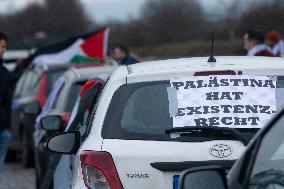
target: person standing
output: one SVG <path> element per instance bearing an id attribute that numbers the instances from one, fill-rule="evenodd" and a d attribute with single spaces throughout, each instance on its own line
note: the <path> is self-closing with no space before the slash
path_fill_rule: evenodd
<path id="1" fill-rule="evenodd" d="M 266 34 L 266 44 L 271 47 L 273 53 L 277 56 L 282 57 L 284 58 L 284 40 L 281 40 L 281 36 L 279 32 L 277 31 L 271 31 Z"/>
<path id="2" fill-rule="evenodd" d="M 121 45 L 117 45 L 113 47 L 111 53 L 112 58 L 120 65 L 129 65 L 134 64 L 139 62 L 133 57 L 131 56 L 130 55 L 129 49 L 125 46 Z"/>
<path id="3" fill-rule="evenodd" d="M 0 32 L 0 170 L 1 172 L 7 152 L 9 145 L 11 141 L 11 135 L 9 130 L 10 126 L 11 112 L 12 91 L 11 86 L 11 79 L 9 71 L 3 66 L 3 56 L 6 51 L 7 45 L 7 39 L 6 35 Z"/>
<path id="4" fill-rule="evenodd" d="M 265 38 L 263 33 L 259 31 L 250 31 L 246 33 L 244 37 L 244 47 L 248 52 L 247 56 L 266 56 L 273 57 L 275 56 L 269 47 L 265 44 L 264 45 Z"/>

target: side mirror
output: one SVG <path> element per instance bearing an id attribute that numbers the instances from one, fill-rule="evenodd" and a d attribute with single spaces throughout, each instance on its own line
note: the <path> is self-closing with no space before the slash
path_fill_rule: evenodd
<path id="1" fill-rule="evenodd" d="M 48 139 L 46 145 L 49 150 L 56 153 L 67 154 L 72 154 L 76 153 L 80 146 L 80 142 L 81 138 L 80 136 L 80 132 L 76 131 L 72 131 L 70 132 L 66 132 L 59 134 L 54 135 Z"/>
<path id="2" fill-rule="evenodd" d="M 62 129 L 63 125 L 63 120 L 61 116 L 59 115 L 51 115 L 47 116 L 41 119 L 41 125 L 43 129 L 50 131 L 58 131 Z"/>
<path id="3" fill-rule="evenodd" d="M 226 174 L 224 169 L 217 167 L 203 167 L 205 168 L 199 167 L 201 168 L 196 168 L 185 171 L 180 178 L 180 189 L 228 189 L 227 185 Z"/>
<path id="4" fill-rule="evenodd" d="M 39 103 L 38 102 L 34 102 L 30 104 L 29 104 L 24 107 L 24 112 L 30 114 L 39 114 L 41 110 L 41 107 Z"/>

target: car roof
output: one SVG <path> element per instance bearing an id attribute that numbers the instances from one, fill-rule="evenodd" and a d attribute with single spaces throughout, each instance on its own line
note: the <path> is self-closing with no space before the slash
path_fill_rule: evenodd
<path id="1" fill-rule="evenodd" d="M 61 63 L 59 64 L 47 64 L 35 65 L 31 65 L 27 68 L 30 69 L 34 69 L 39 71 L 40 72 L 54 72 L 59 71 L 66 70 L 72 67 L 79 68 L 92 67 L 99 66 L 100 66 L 104 63 L 95 64 L 97 63 L 85 63 L 79 64 L 65 63 Z"/>
<path id="2" fill-rule="evenodd" d="M 64 77 L 66 81 L 73 83 L 76 82 L 89 80 L 95 78 L 102 79 L 100 80 L 106 81 L 107 79 L 114 70 L 115 68 L 115 66 L 101 66 L 99 67 L 73 67 L 69 69 L 64 73 Z"/>
<path id="3" fill-rule="evenodd" d="M 124 66 L 120 66 L 112 75 L 112 80 L 124 80 L 126 77 L 126 83 L 145 82 L 152 81 L 156 81 L 167 80 L 171 78 L 180 77 L 184 77 L 193 76 L 196 72 L 219 71 L 233 71 L 239 74 L 246 75 L 275 75 L 284 76 L 284 59 L 276 57 L 259 57 L 237 56 L 216 56 L 216 63 L 208 63 L 208 57 L 185 58 L 154 61 L 134 64 L 135 65 Z"/>
<path id="4" fill-rule="evenodd" d="M 128 73 L 131 74 L 140 74 L 152 72 L 158 73 L 160 72 L 164 72 L 165 70 L 175 72 L 175 70 L 179 70 L 183 69 L 188 70 L 197 70 L 201 71 L 212 70 L 227 70 L 227 68 L 234 70 L 243 68 L 250 69 L 263 69 L 280 68 L 284 68 L 284 59 L 276 57 L 259 57 L 237 56 L 220 56 L 216 58 L 216 63 L 208 63 L 208 57 L 183 58 L 177 59 L 162 60 L 156 61 L 146 62 L 142 64 L 135 64 L 127 67 Z"/>
<path id="5" fill-rule="evenodd" d="M 68 64 L 64 63 L 66 64 L 53 64 L 37 65 L 31 65 L 27 68 L 32 70 L 34 70 L 32 69 L 37 70 L 43 72 L 49 72 L 58 71 L 65 70 L 75 65 L 71 64 Z"/>

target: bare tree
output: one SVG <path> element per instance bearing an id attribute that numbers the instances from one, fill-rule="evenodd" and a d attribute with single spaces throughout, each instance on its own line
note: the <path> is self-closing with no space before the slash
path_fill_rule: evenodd
<path id="1" fill-rule="evenodd" d="M 265 32 L 269 30 L 274 29 L 281 31 L 279 32 L 284 32 L 284 6 L 281 0 L 273 0 L 269 1 L 261 0 L 251 0 L 249 5 L 248 1 L 242 0 L 235 0 L 230 9 L 227 11 L 230 16 L 228 16 L 225 22 L 225 26 L 224 30 L 229 31 L 229 34 L 234 34 L 232 36 L 236 37 L 240 37 L 249 30 L 259 30 Z"/>
<path id="2" fill-rule="evenodd" d="M 150 43 L 156 43 L 177 42 L 191 39 L 198 38 L 201 31 L 201 27 L 204 22 L 202 10 L 200 5 L 197 1 L 193 0 L 189 1 L 183 0 L 174 0 L 176 1 L 168 0 L 149 0 L 145 5 L 142 10 L 142 19 L 148 33 L 146 37 L 150 37 L 147 41 Z"/>
<path id="3" fill-rule="evenodd" d="M 39 42 L 40 45 L 45 45 L 56 41 L 61 40 L 67 37 L 84 33 L 88 31 L 92 25 L 88 18 L 84 12 L 78 0 L 45 0 L 44 4 L 33 3 L 28 6 L 24 9 L 11 15 L 4 15 L 0 16 L 0 30 L 8 34 L 10 40 L 9 44 L 15 47 L 21 48 L 30 47 L 38 44 L 37 39 L 38 38 L 42 37 Z"/>
<path id="4" fill-rule="evenodd" d="M 86 32 L 89 28 L 90 22 L 87 17 L 78 0 L 46 0 L 45 6 L 46 10 L 46 17 L 45 26 L 44 30 L 48 32 L 51 37 L 56 38 L 61 38 L 72 35 L 78 35 L 78 34 Z"/>

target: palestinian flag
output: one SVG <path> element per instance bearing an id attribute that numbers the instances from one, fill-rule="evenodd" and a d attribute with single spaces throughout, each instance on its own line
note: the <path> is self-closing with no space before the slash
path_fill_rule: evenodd
<path id="1" fill-rule="evenodd" d="M 31 61 L 33 65 L 51 64 L 74 63 L 74 64 L 83 63 L 96 63 L 101 61 L 106 58 L 107 54 L 108 44 L 108 39 L 109 29 L 105 27 L 105 29 L 82 36 L 74 37 L 60 43 L 49 46 L 38 50 L 33 56 Z"/>

